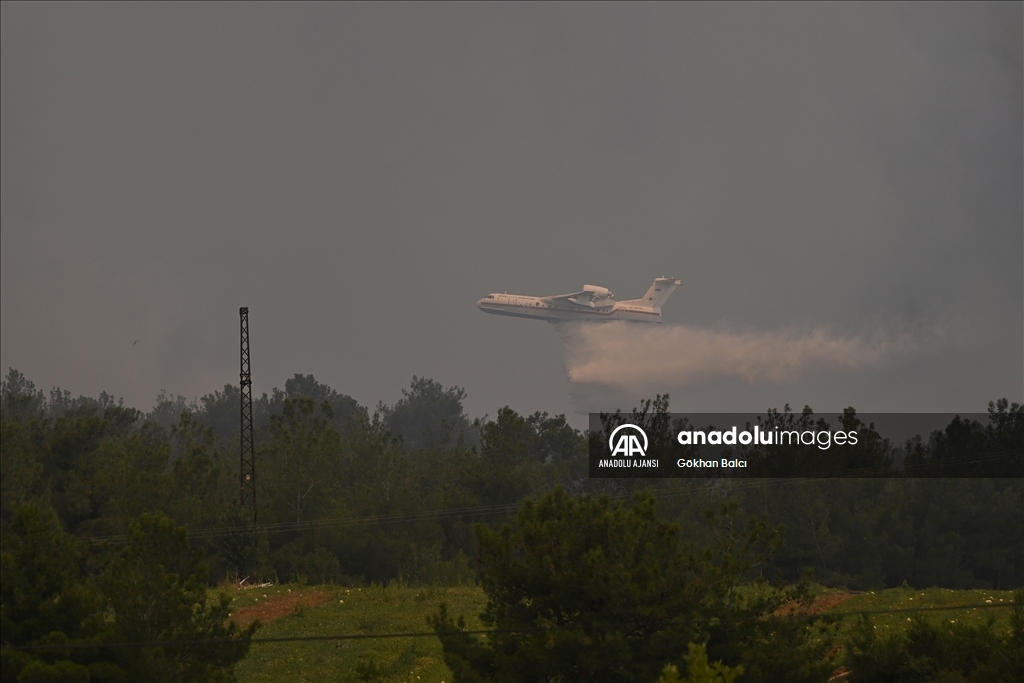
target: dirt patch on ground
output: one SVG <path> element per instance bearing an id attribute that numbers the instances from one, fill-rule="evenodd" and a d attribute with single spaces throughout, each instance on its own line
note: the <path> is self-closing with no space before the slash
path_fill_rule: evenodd
<path id="1" fill-rule="evenodd" d="M 810 605 L 806 606 L 796 602 L 789 603 L 783 606 L 776 611 L 776 615 L 788 615 L 797 613 L 813 615 L 826 611 L 840 604 L 853 597 L 854 593 L 831 593 L 816 597 Z"/>
<path id="2" fill-rule="evenodd" d="M 330 600 L 333 596 L 329 591 L 321 590 L 308 590 L 282 594 L 271 597 L 260 603 L 240 610 L 232 614 L 230 619 L 243 627 L 256 620 L 265 623 L 295 613 L 298 609 L 320 605 Z"/>
<path id="3" fill-rule="evenodd" d="M 841 604 L 854 596 L 853 592 L 843 594 L 831 594 L 820 596 L 815 600 L 807 611 L 810 614 L 816 614 L 828 610 Z"/>

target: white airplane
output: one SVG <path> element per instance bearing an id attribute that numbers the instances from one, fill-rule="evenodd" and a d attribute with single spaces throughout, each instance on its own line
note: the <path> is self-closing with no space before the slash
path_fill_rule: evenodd
<path id="1" fill-rule="evenodd" d="M 493 314 L 546 320 L 553 323 L 558 322 L 587 320 L 597 321 L 620 320 L 661 323 L 661 307 L 681 282 L 678 278 L 658 277 L 643 298 L 618 302 L 614 300 L 612 292 L 601 286 L 585 285 L 582 291 L 563 295 L 539 297 L 493 293 L 475 302 L 481 310 Z"/>

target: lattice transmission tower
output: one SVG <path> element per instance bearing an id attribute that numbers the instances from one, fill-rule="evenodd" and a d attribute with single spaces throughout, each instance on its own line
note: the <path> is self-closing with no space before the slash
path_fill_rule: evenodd
<path id="1" fill-rule="evenodd" d="M 241 357 L 240 380 L 241 407 L 240 424 L 240 477 L 241 503 L 243 510 L 251 514 L 253 525 L 257 524 L 256 469 L 253 428 L 249 338 L 248 321 L 248 307 L 240 307 L 241 338 Z"/>

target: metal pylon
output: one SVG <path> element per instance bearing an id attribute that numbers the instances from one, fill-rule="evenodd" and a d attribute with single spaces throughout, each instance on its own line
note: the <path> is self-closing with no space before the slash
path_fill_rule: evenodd
<path id="1" fill-rule="evenodd" d="M 241 503 L 243 510 L 250 514 L 254 526 L 257 521 L 256 469 L 253 428 L 248 317 L 248 307 L 240 307 L 241 336 L 241 357 L 240 380 L 241 407 L 240 422 L 240 477 Z"/>

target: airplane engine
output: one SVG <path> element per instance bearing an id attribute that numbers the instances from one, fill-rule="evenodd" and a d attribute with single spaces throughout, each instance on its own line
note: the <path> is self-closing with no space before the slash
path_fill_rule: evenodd
<path id="1" fill-rule="evenodd" d="M 609 290 L 603 287 L 592 285 L 585 285 L 583 291 L 592 293 L 595 299 L 602 298 L 609 298 L 613 297 L 613 293 Z"/>
<path id="2" fill-rule="evenodd" d="M 593 285 L 584 285 L 584 292 L 590 294 L 591 298 L 589 305 L 594 308 L 604 309 L 614 306 L 614 302 L 613 293 L 606 288 Z"/>

